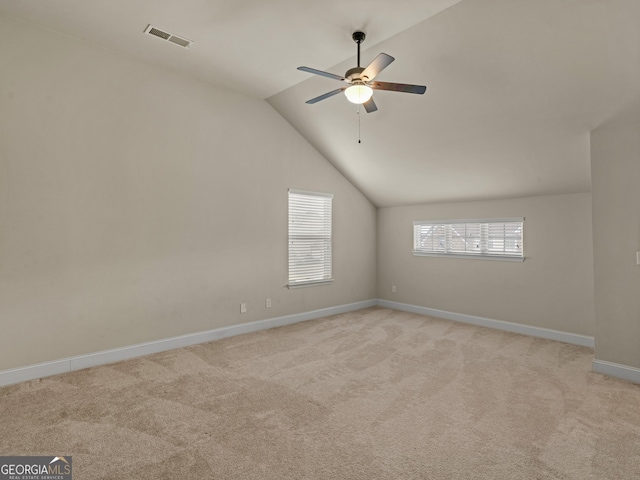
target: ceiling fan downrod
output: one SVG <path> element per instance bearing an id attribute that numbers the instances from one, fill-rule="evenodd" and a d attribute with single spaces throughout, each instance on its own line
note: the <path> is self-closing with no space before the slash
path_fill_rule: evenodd
<path id="1" fill-rule="evenodd" d="M 357 31 L 352 34 L 352 38 L 357 44 L 357 66 L 359 69 L 360 65 L 360 44 L 364 41 L 366 37 L 365 33 L 360 31 Z"/>

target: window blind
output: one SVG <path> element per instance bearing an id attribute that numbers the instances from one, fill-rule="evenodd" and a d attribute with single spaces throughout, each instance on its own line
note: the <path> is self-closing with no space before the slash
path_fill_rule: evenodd
<path id="1" fill-rule="evenodd" d="M 289 252 L 288 250 L 289 277 L 288 282 L 289 286 L 307 285 L 332 281 L 332 194 L 300 191 L 290 189 L 288 196 L 289 228 L 288 232 Z"/>
<path id="2" fill-rule="evenodd" d="M 506 219 L 460 220 L 420 221 L 413 222 L 414 232 L 414 255 L 436 255 L 467 256 L 524 259 L 523 252 L 523 228 L 524 218 L 510 218 Z"/>

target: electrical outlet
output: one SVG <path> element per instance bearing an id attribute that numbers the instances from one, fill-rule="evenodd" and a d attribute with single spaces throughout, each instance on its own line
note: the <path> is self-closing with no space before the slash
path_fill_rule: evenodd
<path id="1" fill-rule="evenodd" d="M 272 304 L 270 297 L 269 299 L 268 297 L 265 301 L 265 308 L 271 308 Z"/>
<path id="2" fill-rule="evenodd" d="M 247 304 L 245 303 L 241 303 L 240 306 L 240 313 L 246 313 L 247 311 Z"/>
<path id="3" fill-rule="evenodd" d="M 392 293 L 397 293 L 397 290 L 396 285 L 392 285 L 391 290 Z"/>

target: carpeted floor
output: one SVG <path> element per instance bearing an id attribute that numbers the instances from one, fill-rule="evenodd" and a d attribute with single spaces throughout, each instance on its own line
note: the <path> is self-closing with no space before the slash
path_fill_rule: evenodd
<path id="1" fill-rule="evenodd" d="M 0 455 L 72 455 L 74 479 L 279 479 L 432 479 L 640 479 L 640 386 L 591 373 L 592 349 L 376 307 L 76 372 L 0 389 Z"/>

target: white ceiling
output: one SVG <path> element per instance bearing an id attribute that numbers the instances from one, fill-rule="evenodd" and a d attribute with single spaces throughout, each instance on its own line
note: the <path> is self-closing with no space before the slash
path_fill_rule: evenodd
<path id="1" fill-rule="evenodd" d="M 212 83 L 268 100 L 305 138 L 379 206 L 590 191 L 589 131 L 611 118 L 640 104 L 640 0 L 365 0 L 180 0 L 0 0 L 0 11 L 153 64 L 177 70 Z M 310 106 L 304 101 L 341 86 L 337 81 L 297 71 L 301 64 L 341 75 L 356 63 L 352 32 L 360 28 L 367 33 L 361 58 L 364 66 L 382 51 L 397 58 L 376 80 L 428 85 L 425 96 L 379 91 L 374 95 L 379 111 L 357 115 L 356 110 L 341 94 Z M 148 23 L 194 41 L 187 50 L 142 33 Z M 358 144 L 358 119 L 363 143 Z"/>

